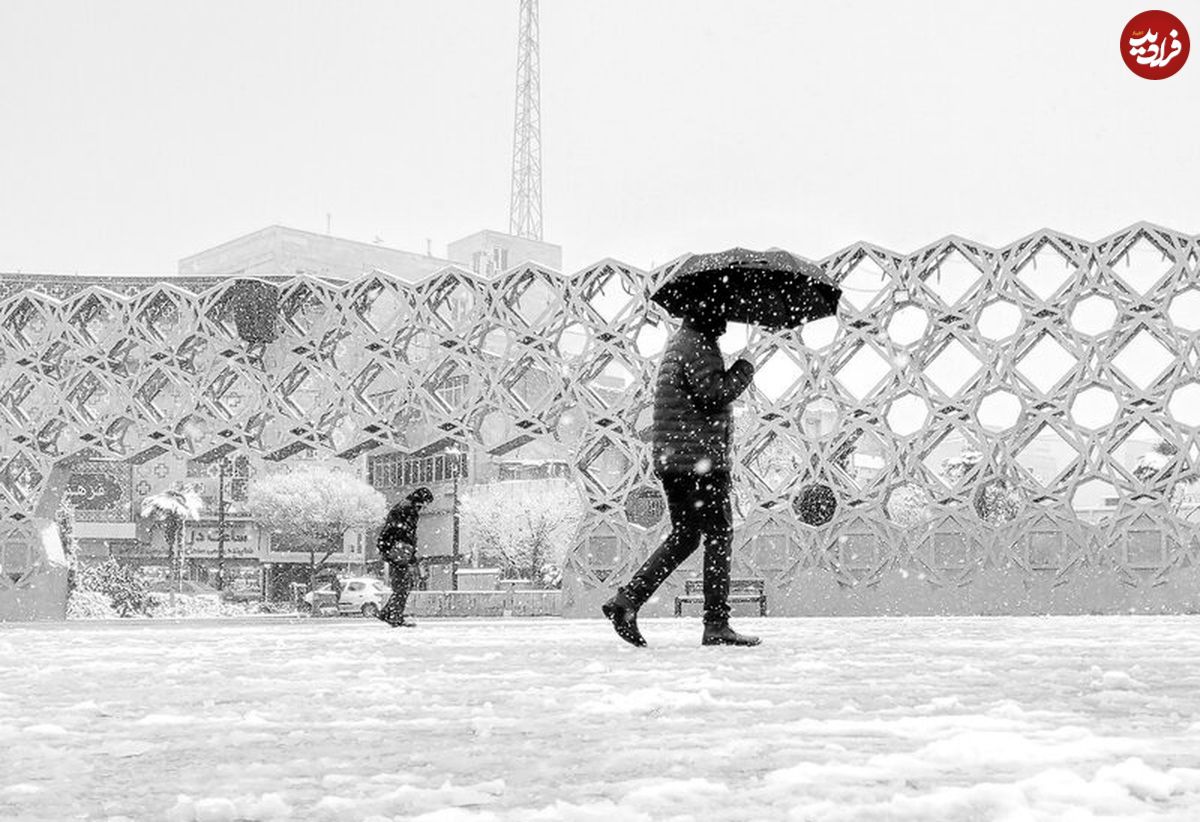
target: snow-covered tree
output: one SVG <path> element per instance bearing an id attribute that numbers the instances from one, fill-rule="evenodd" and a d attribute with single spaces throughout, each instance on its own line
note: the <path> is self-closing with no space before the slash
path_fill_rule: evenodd
<path id="1" fill-rule="evenodd" d="M 976 493 L 973 503 L 979 517 L 986 522 L 994 525 L 1010 521 L 1016 517 L 1021 507 L 1021 496 L 1018 490 L 1011 485 L 1007 479 L 994 479 L 985 483 Z M 942 476 L 952 484 L 957 483 L 982 461 L 983 453 L 968 446 L 956 457 L 945 458 L 942 464 Z"/>
<path id="2" fill-rule="evenodd" d="M 930 516 L 929 499 L 927 492 L 921 486 L 911 483 L 900 486 L 893 490 L 887 499 L 886 508 L 889 519 L 904 528 L 912 527 L 928 520 Z"/>
<path id="3" fill-rule="evenodd" d="M 1172 509 L 1177 512 L 1182 508 L 1190 491 L 1200 480 L 1200 474 L 1195 466 L 1188 465 L 1184 456 L 1180 454 L 1178 446 L 1165 440 L 1159 440 L 1151 449 L 1139 457 L 1133 473 L 1141 482 L 1150 483 L 1169 478 L 1178 471 L 1178 476 L 1170 488 L 1169 501 Z"/>
<path id="4" fill-rule="evenodd" d="M 460 511 L 467 541 L 485 562 L 497 564 L 505 577 L 526 577 L 537 585 L 555 587 L 560 584 L 563 565 L 583 514 L 583 502 L 576 490 L 567 482 L 499 483 L 475 486 L 462 499 Z"/>
<path id="5" fill-rule="evenodd" d="M 309 586 L 313 588 L 318 572 L 325 567 L 331 556 L 341 550 L 347 531 L 357 528 L 367 528 L 382 522 L 388 510 L 385 497 L 366 482 L 345 470 L 320 464 L 298 466 L 289 472 L 260 476 L 249 485 L 246 508 L 253 518 L 289 544 L 307 549 L 309 556 Z"/>

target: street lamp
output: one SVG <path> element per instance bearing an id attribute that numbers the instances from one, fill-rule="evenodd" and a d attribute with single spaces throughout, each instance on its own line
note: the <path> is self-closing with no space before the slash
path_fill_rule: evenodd
<path id="1" fill-rule="evenodd" d="M 223 591 L 225 582 L 225 545 L 226 537 L 225 492 L 227 458 L 222 457 L 219 462 L 219 478 L 217 511 L 218 515 L 217 564 L 216 583 L 217 591 Z"/>
<path id="2" fill-rule="evenodd" d="M 445 451 L 446 455 L 452 457 L 451 463 L 453 467 L 452 474 L 453 489 L 452 504 L 452 541 L 451 564 L 451 590 L 458 591 L 457 571 L 459 566 L 460 530 L 459 501 L 458 494 L 460 468 L 459 458 L 465 453 L 457 448 L 452 447 Z"/>

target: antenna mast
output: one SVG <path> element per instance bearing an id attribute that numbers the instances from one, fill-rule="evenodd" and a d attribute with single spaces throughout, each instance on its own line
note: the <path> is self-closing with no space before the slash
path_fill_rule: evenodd
<path id="1" fill-rule="evenodd" d="M 541 140 L 540 135 L 540 78 L 538 0 L 520 0 L 520 19 L 518 39 L 517 71 L 509 234 L 542 240 Z"/>

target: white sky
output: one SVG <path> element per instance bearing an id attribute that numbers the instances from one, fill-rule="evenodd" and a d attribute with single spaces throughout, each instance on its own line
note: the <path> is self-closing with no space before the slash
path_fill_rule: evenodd
<path id="1" fill-rule="evenodd" d="M 541 10 L 545 238 L 562 244 L 569 272 L 609 255 L 645 268 L 690 250 L 777 245 L 817 258 L 862 238 L 904 252 L 954 232 L 1000 246 L 1046 225 L 1093 240 L 1141 219 L 1198 232 L 1200 54 L 1168 81 L 1142 81 L 1126 69 L 1117 50 L 1121 29 L 1145 2 L 800 2 L 796 0 L 547 0 Z M 101 3 L 3 0 L 0 23 L 0 270 L 171 274 L 180 257 L 273 223 L 322 232 L 329 211 L 334 234 L 423 252 L 427 236 L 441 255 L 447 242 L 484 227 L 507 230 L 518 0 L 376 0 L 330 3 L 127 0 Z M 1200 9 L 1168 5 L 1196 35 L 1200 37 Z"/>

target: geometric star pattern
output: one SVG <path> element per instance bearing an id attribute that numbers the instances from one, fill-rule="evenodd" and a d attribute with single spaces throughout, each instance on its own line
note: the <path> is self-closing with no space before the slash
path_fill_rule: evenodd
<path id="1" fill-rule="evenodd" d="M 1190 399 L 1200 395 L 1200 238 L 1142 223 L 1092 243 L 1045 229 L 999 249 L 951 236 L 906 255 L 860 242 L 817 262 L 845 291 L 838 315 L 789 332 L 744 331 L 764 368 L 735 410 L 735 575 L 763 578 L 774 613 L 869 613 L 977 610 L 989 590 L 1099 591 L 1113 602 L 1149 602 L 1200 564 L 1200 522 L 1195 494 L 1200 463 L 1200 419 Z M 413 285 L 378 271 L 347 283 L 300 275 L 267 278 L 279 288 L 278 338 L 268 344 L 243 342 L 228 307 L 235 280 L 5 276 L 0 283 L 0 517 L 12 555 L 57 462 L 87 456 L 141 464 L 164 453 L 192 459 L 237 451 L 256 464 L 314 454 L 354 459 L 381 449 L 554 454 L 563 460 L 589 505 L 564 574 L 565 612 L 586 614 L 643 560 L 668 529 L 645 438 L 658 355 L 673 322 L 648 297 L 680 261 L 647 272 L 605 259 L 570 277 L 529 263 L 491 280 L 449 267 Z M 0 576 L 0 591 L 28 580 L 28 569 Z M 651 609 L 667 612 L 677 579 Z"/>

